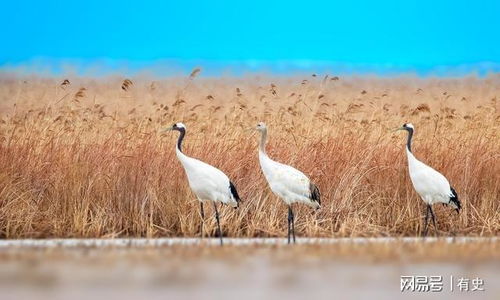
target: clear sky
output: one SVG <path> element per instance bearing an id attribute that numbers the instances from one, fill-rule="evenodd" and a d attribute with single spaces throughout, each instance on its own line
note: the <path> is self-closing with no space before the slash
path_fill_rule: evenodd
<path id="1" fill-rule="evenodd" d="M 219 64 L 227 62 L 254 62 L 282 63 L 291 62 L 321 64 L 329 63 L 364 66 L 376 66 L 380 68 L 427 69 L 444 65 L 456 66 L 482 63 L 500 65 L 500 0 L 440 0 L 320 1 L 315 0 L 299 1 L 281 0 L 219 1 L 168 0 L 164 1 L 27 1 L 3 1 L 0 11 L 0 25 L 2 36 L 0 48 L 0 68 L 26 63 L 40 58 L 54 60 L 76 60 L 85 64 L 100 60 L 121 61 L 142 64 L 162 60 L 185 61 L 203 61 Z"/>

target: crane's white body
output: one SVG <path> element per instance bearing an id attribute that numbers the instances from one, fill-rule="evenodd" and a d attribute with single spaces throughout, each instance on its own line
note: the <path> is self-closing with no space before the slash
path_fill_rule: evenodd
<path id="1" fill-rule="evenodd" d="M 237 208 L 237 201 L 233 196 L 230 189 L 230 181 L 227 175 L 226 175 L 220 170 L 208 164 L 196 159 L 189 157 L 180 151 L 181 150 L 176 146 L 176 154 L 184 169 L 187 176 L 190 187 L 200 201 L 207 200 L 224 203 Z"/>
<path id="2" fill-rule="evenodd" d="M 320 207 L 319 191 L 316 186 L 313 185 L 307 176 L 300 171 L 290 166 L 272 160 L 267 154 L 265 150 L 265 146 L 267 138 L 267 126 L 263 123 L 259 123 L 257 128 L 261 133 L 261 140 L 259 146 L 259 160 L 262 171 L 272 191 L 288 205 L 295 203 L 302 203 L 317 209 Z"/>
<path id="3" fill-rule="evenodd" d="M 263 174 L 268 182 L 271 189 L 276 195 L 283 199 L 286 204 L 289 205 L 293 203 L 298 202 L 308 205 L 315 208 L 319 208 L 319 204 L 313 201 L 309 198 L 310 194 L 310 181 L 308 177 L 300 171 L 292 167 L 275 161 L 269 158 L 267 154 L 260 150 L 259 151 L 259 160 Z"/>
<path id="4" fill-rule="evenodd" d="M 449 182 L 442 174 L 418 160 L 406 146 L 407 159 L 408 157 L 409 174 L 413 185 L 416 191 L 425 203 L 430 205 L 440 203 L 450 204 L 450 199 L 453 195 Z"/>

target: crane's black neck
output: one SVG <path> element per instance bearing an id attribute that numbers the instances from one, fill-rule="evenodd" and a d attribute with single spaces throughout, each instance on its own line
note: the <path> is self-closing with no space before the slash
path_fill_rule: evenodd
<path id="1" fill-rule="evenodd" d="M 178 148 L 181 153 L 182 151 L 182 142 L 184 138 L 186 130 L 184 129 L 186 128 L 176 128 L 180 133 L 177 143 L 177 148 Z"/>
<path id="2" fill-rule="evenodd" d="M 412 152 L 411 147 L 411 143 L 413 135 L 414 130 L 411 128 L 404 128 L 408 131 L 407 148 L 409 152 Z"/>

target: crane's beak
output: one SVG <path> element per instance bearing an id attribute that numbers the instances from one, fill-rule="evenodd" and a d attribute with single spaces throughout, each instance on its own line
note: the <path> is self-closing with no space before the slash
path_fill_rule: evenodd
<path id="1" fill-rule="evenodd" d="M 392 132 L 395 132 L 401 130 L 405 130 L 405 128 L 404 127 L 400 127 L 398 128 L 393 130 Z"/>
<path id="2" fill-rule="evenodd" d="M 173 130 L 174 129 L 172 125 L 171 127 L 168 127 L 160 129 L 159 133 L 161 134 L 162 133 Z"/>

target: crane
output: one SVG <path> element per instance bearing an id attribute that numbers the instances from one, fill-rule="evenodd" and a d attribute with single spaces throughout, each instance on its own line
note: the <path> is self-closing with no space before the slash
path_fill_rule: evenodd
<path id="1" fill-rule="evenodd" d="M 272 160 L 266 153 L 265 146 L 267 139 L 267 127 L 265 123 L 259 122 L 255 129 L 261 133 L 261 137 L 259 145 L 259 160 L 262 171 L 273 193 L 282 199 L 288 205 L 288 242 L 290 245 L 290 236 L 293 235 L 293 241 L 295 244 L 295 217 L 292 208 L 292 203 L 302 203 L 319 210 L 321 204 L 320 199 L 320 192 L 317 186 L 310 181 L 309 178 L 300 171 L 290 166 Z"/>
<path id="2" fill-rule="evenodd" d="M 174 130 L 180 133 L 176 146 L 176 154 L 184 169 L 187 176 L 190 188 L 193 191 L 200 203 L 200 212 L 202 221 L 201 226 L 201 233 L 203 237 L 204 212 L 203 201 L 206 200 L 213 202 L 218 231 L 218 235 L 220 240 L 220 245 L 223 245 L 222 234 L 220 226 L 219 211 L 218 213 L 217 202 L 229 205 L 237 209 L 241 200 L 235 186 L 229 179 L 227 175 L 220 170 L 212 166 L 197 159 L 187 156 L 182 150 L 182 143 L 186 133 L 186 126 L 182 123 L 175 123 L 173 126 L 163 129 L 162 132 Z"/>
<path id="3" fill-rule="evenodd" d="M 440 203 L 451 206 L 458 214 L 461 208 L 461 204 L 454 188 L 450 186 L 449 182 L 442 174 L 418 160 L 413 154 L 411 148 L 411 144 L 414 131 L 414 127 L 411 123 L 407 123 L 395 130 L 404 130 L 408 132 L 408 137 L 406 146 L 406 150 L 410 177 L 414 188 L 426 205 L 426 211 L 423 235 L 427 236 L 429 214 L 430 214 L 435 230 L 437 231 L 435 216 L 432 207 L 433 204 Z"/>

